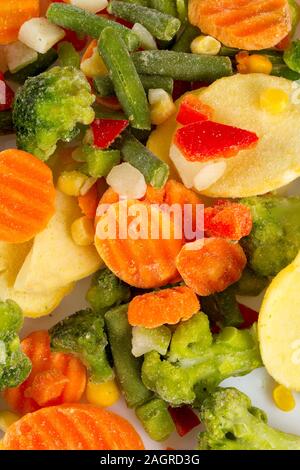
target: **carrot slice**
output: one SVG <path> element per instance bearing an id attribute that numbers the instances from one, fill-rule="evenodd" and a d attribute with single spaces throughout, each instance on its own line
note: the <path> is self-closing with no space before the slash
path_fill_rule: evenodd
<path id="1" fill-rule="evenodd" d="M 23 23 L 33 17 L 39 17 L 39 0 L 6 0 L 0 2 L 0 45 L 7 44 L 17 40 L 18 36 L 19 29 Z"/>
<path id="2" fill-rule="evenodd" d="M 225 239 L 217 238 L 205 239 L 203 246 L 199 248 L 196 241 L 194 250 L 192 244 L 185 245 L 178 256 L 176 262 L 177 268 L 187 286 L 194 290 L 199 296 L 208 296 L 214 293 L 223 291 L 230 285 L 238 281 L 247 262 L 246 257 L 243 250 L 239 244 L 235 244 Z"/>
<path id="3" fill-rule="evenodd" d="M 72 404 L 45 408 L 33 413 L 28 414 L 10 426 L 3 440 L 3 450 L 143 450 L 144 448 L 141 438 L 131 424 L 125 419 L 109 411 L 86 404 Z"/>
<path id="4" fill-rule="evenodd" d="M 287 0 L 209 0 L 189 0 L 189 19 L 192 24 L 199 27 L 203 33 L 213 36 L 227 46 L 248 50 L 258 50 L 273 47 L 281 41 L 291 30 L 291 17 L 288 2 Z"/>
<path id="5" fill-rule="evenodd" d="M 100 256 L 108 267 L 122 280 L 133 286 L 141 288 L 153 288 L 165 285 L 177 274 L 175 259 L 183 244 L 182 235 L 173 222 L 169 213 L 165 212 L 154 206 L 138 201 L 132 200 L 130 201 L 122 201 L 111 205 L 105 213 L 99 220 L 96 231 L 95 244 Z"/>
<path id="6" fill-rule="evenodd" d="M 128 321 L 133 326 L 141 326 L 147 328 L 155 328 L 165 324 L 176 324 L 182 320 L 187 320 L 200 310 L 200 304 L 198 298 L 190 288 L 184 286 L 178 287 L 156 291 L 134 297 L 132 301 L 130 302 L 128 310 Z"/>
<path id="7" fill-rule="evenodd" d="M 76 402 L 80 400 L 84 392 L 86 384 L 86 370 L 82 363 L 74 356 L 62 353 L 52 353 L 50 349 L 50 338 L 47 331 L 36 331 L 31 334 L 21 342 L 21 346 L 24 353 L 28 356 L 32 363 L 32 369 L 31 373 L 24 383 L 17 387 L 4 390 L 4 397 L 10 407 L 21 414 L 29 413 L 35 411 L 44 406 Z"/>
<path id="8" fill-rule="evenodd" d="M 29 153 L 14 149 L 0 151 L 0 240 L 13 243 L 22 243 L 31 239 L 38 233 L 44 229 L 55 211 L 55 189 L 53 184 L 52 173 L 49 167 L 44 163 Z"/>
<path id="9" fill-rule="evenodd" d="M 146 193 L 143 199 L 143 201 L 144 201 L 150 204 L 163 204 L 165 200 L 165 188 L 154 188 L 153 186 L 149 185 L 148 184 Z"/>
<path id="10" fill-rule="evenodd" d="M 80 208 L 84 215 L 91 219 L 94 219 L 96 215 L 96 212 L 99 200 L 98 192 L 96 183 L 94 184 L 88 192 L 83 196 L 79 196 L 78 199 L 78 203 Z"/>

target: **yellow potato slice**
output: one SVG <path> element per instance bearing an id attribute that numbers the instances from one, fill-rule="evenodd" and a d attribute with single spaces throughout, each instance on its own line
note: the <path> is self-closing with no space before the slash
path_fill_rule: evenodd
<path id="1" fill-rule="evenodd" d="M 16 245 L 0 242 L 0 261 L 1 265 L 0 282 L 0 299 L 2 300 L 11 299 L 18 303 L 22 309 L 25 316 L 35 318 L 47 315 L 53 311 L 59 304 L 65 295 L 67 295 L 73 289 L 73 284 L 70 284 L 55 290 L 41 292 L 37 294 L 30 292 L 25 293 L 17 290 L 13 287 L 15 282 L 16 277 L 28 253 L 31 248 L 32 242 Z"/>
<path id="2" fill-rule="evenodd" d="M 259 100 L 261 92 L 268 88 L 277 88 L 282 90 L 292 97 L 293 91 L 293 83 L 283 78 L 259 74 L 241 75 L 237 74 L 217 81 L 205 89 L 197 90 L 194 94 L 199 95 L 204 103 L 210 105 L 214 110 L 214 121 L 246 129 L 255 132 L 260 137 L 256 148 L 240 151 L 238 155 L 226 160 L 227 168 L 222 178 L 203 192 L 206 196 L 215 197 L 244 197 L 266 193 L 279 188 L 291 182 L 300 175 L 300 141 L 299 137 L 300 115 L 300 104 L 294 104 L 292 98 L 284 112 L 276 115 L 271 114 L 261 108 Z M 169 162 L 169 152 L 172 136 L 176 129 L 175 115 L 152 133 L 147 146 L 163 160 Z"/>
<path id="3" fill-rule="evenodd" d="M 56 202 L 56 211 L 45 230 L 40 233 L 35 237 L 32 248 L 29 253 L 16 279 L 14 286 L 18 291 L 39 293 L 58 289 L 62 286 L 69 284 L 84 278 L 96 272 L 103 264 L 94 246 L 79 246 L 75 244 L 72 238 L 70 229 L 73 221 L 82 215 L 76 199 L 65 195 L 58 191 Z"/>
<path id="4" fill-rule="evenodd" d="M 280 384 L 291 390 L 300 391 L 300 298 L 299 294 L 300 286 L 300 253 L 295 261 L 279 273 L 272 282 L 267 291 L 260 312 L 258 324 L 258 328 L 260 347 L 263 362 L 270 375 Z"/>

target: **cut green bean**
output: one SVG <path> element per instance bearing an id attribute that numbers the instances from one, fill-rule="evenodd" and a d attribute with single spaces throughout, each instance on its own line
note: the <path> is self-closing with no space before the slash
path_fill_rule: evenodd
<path id="1" fill-rule="evenodd" d="M 113 82 L 116 94 L 129 121 L 132 127 L 140 129 L 151 129 L 150 109 L 145 91 L 123 40 L 121 36 L 117 34 L 113 28 L 105 28 L 101 35 L 98 45 L 99 51 L 110 73 L 111 78 Z"/>
<path id="2" fill-rule="evenodd" d="M 160 188 L 164 186 L 169 176 L 169 168 L 167 164 L 159 159 L 142 144 L 134 137 L 131 135 L 127 135 L 124 139 L 121 146 L 121 152 L 125 161 L 129 163 L 140 171 L 144 175 L 146 183 L 151 185 L 156 188 Z"/>
<path id="3" fill-rule="evenodd" d="M 121 0 L 125 3 L 128 3 L 141 5 L 147 7 L 149 7 L 150 3 L 151 0 Z"/>
<path id="4" fill-rule="evenodd" d="M 191 81 L 201 81 L 209 83 L 226 76 L 232 75 L 232 67 L 231 60 L 227 57 L 201 55 L 170 51 L 144 51 L 140 52 L 136 52 L 132 54 L 133 62 L 139 74 L 151 74 L 169 76 L 176 80 Z"/>
<path id="5" fill-rule="evenodd" d="M 135 408 L 147 402 L 152 397 L 152 393 L 146 388 L 141 379 L 141 369 L 143 358 L 135 358 L 132 354 L 131 349 L 132 329 L 129 324 L 127 317 L 128 305 L 124 305 L 110 310 L 105 314 L 105 320 L 116 373 L 119 382 L 127 404 L 131 408 Z"/>
<path id="6" fill-rule="evenodd" d="M 13 74 L 9 72 L 4 73 L 7 80 L 11 80 L 17 83 L 22 84 L 30 77 L 36 76 L 45 71 L 57 60 L 58 56 L 56 50 L 52 48 L 47 53 L 43 54 L 38 54 L 38 59 L 34 62 L 23 68 L 17 72 Z"/>
<path id="7" fill-rule="evenodd" d="M 12 111 L 10 110 L 0 111 L 0 135 L 4 135 L 9 134 L 14 132 L 13 122 L 12 117 Z"/>
<path id="8" fill-rule="evenodd" d="M 176 0 L 150 0 L 149 4 L 150 8 L 155 9 L 165 14 L 167 14 L 176 17 L 177 15 Z"/>
<path id="9" fill-rule="evenodd" d="M 73 46 L 70 42 L 62 42 L 61 44 L 60 42 L 58 49 L 58 53 L 60 64 L 60 65 L 64 67 L 71 66 L 78 68 L 80 67 L 80 56 Z"/>
<path id="10" fill-rule="evenodd" d="M 157 39 L 165 41 L 170 41 L 175 36 L 181 25 L 181 23 L 177 18 L 160 12 L 151 8 L 144 7 L 137 4 L 128 4 L 114 0 L 110 2 L 108 9 L 109 13 L 133 23 L 140 23 Z"/>
<path id="11" fill-rule="evenodd" d="M 271 75 L 285 78 L 292 81 L 296 81 L 300 79 L 300 75 L 299 73 L 292 70 L 287 66 L 284 64 L 273 64 Z"/>
<path id="12" fill-rule="evenodd" d="M 69 29 L 78 33 L 90 36 L 93 38 L 98 39 L 102 31 L 107 27 L 113 28 L 115 32 L 119 32 L 122 36 L 129 50 L 132 51 L 138 48 L 140 44 L 139 39 L 131 30 L 118 23 L 108 19 L 103 16 L 96 15 L 80 8 L 75 7 L 71 5 L 63 3 L 52 3 L 48 9 L 47 14 L 47 18 L 53 23 L 64 28 Z"/>
<path id="13" fill-rule="evenodd" d="M 181 22 L 185 22 L 187 20 L 188 14 L 188 0 L 176 0 L 177 15 Z"/>
<path id="14" fill-rule="evenodd" d="M 184 30 L 177 41 L 172 48 L 173 51 L 180 52 L 184 52 L 188 53 L 191 51 L 190 47 L 191 43 L 195 38 L 201 34 L 200 30 L 196 27 L 189 24 L 187 24 Z"/>
<path id="15" fill-rule="evenodd" d="M 159 398 L 153 398 L 153 399 L 141 406 L 136 409 L 136 414 L 143 426 L 146 431 L 152 439 L 159 442 L 167 439 L 175 430 L 175 426 L 171 416 L 168 411 L 168 404 Z"/>
<path id="16" fill-rule="evenodd" d="M 168 92 L 166 93 L 173 94 L 173 88 L 174 82 L 172 78 L 168 77 L 157 76 L 151 75 L 140 75 L 140 78 L 145 91 L 148 91 L 150 89 L 156 89 L 161 88 Z M 94 86 L 97 93 L 100 97 L 104 97 L 111 96 L 115 94 L 114 90 L 114 86 L 112 81 L 109 76 L 104 76 L 102 77 L 97 77 L 94 81 Z"/>

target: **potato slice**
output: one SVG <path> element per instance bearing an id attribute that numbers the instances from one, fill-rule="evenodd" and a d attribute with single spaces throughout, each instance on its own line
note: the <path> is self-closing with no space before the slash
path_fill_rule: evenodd
<path id="1" fill-rule="evenodd" d="M 18 303 L 22 309 L 25 316 L 34 318 L 46 315 L 52 312 L 59 304 L 65 295 L 67 295 L 72 289 L 74 285 L 70 284 L 53 291 L 45 291 L 41 293 L 35 294 L 31 292 L 26 293 L 18 291 L 13 287 L 17 275 L 33 243 L 31 242 L 16 245 L 0 242 L 0 266 L 1 270 L 0 277 L 0 299 L 2 300 L 11 299 Z"/>
<path id="2" fill-rule="evenodd" d="M 50 221 L 46 229 L 37 235 L 34 240 L 32 248 L 27 257 L 16 279 L 14 286 L 18 291 L 39 293 L 45 291 L 54 290 L 84 278 L 92 274 L 100 268 L 103 264 L 94 246 L 79 246 L 75 244 L 72 238 L 70 229 L 73 221 L 82 215 L 77 202 L 75 198 L 69 197 L 58 191 L 56 202 L 56 213 Z"/>
<path id="3" fill-rule="evenodd" d="M 261 108 L 259 101 L 261 92 L 268 88 L 277 88 L 282 90 L 292 97 L 293 89 L 293 83 L 283 78 L 259 74 L 240 75 L 238 74 L 231 77 L 220 79 L 205 89 L 197 90 L 194 94 L 201 96 L 201 100 L 214 109 L 214 121 L 246 129 L 257 133 L 260 139 L 256 147 L 251 149 L 240 151 L 238 155 L 226 160 L 227 168 L 222 178 L 201 193 L 211 197 L 244 197 L 267 193 L 288 184 L 300 175 L 300 142 L 298 129 L 300 125 L 300 106 L 293 103 L 291 98 L 285 111 L 277 115 L 271 114 Z M 168 153 L 173 134 L 176 129 L 175 115 L 151 134 L 148 144 L 149 148 L 165 161 L 169 161 Z"/>
<path id="4" fill-rule="evenodd" d="M 258 328 L 261 354 L 263 362 L 269 373 L 277 382 L 292 390 L 300 391 L 300 298 L 299 294 L 300 284 L 300 253 L 293 263 L 280 272 L 275 278 L 267 290 L 261 309 L 259 317 Z"/>

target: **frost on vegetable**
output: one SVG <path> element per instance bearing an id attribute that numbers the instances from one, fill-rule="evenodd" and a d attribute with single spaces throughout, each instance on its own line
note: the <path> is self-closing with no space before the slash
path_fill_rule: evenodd
<path id="1" fill-rule="evenodd" d="M 51 346 L 54 351 L 69 353 L 77 355 L 87 368 L 90 375 L 90 381 L 97 383 L 101 383 L 112 379 L 114 375 L 108 361 L 106 353 L 107 339 L 104 329 L 104 318 L 90 309 L 80 311 L 57 324 L 50 330 L 51 342 Z"/>
<path id="2" fill-rule="evenodd" d="M 147 352 L 156 351 L 163 355 L 165 355 L 167 352 L 171 338 L 171 331 L 167 326 L 163 325 L 156 328 L 147 328 L 136 326 L 132 328 L 132 353 L 135 357 L 139 357 L 147 353 Z"/>
<path id="3" fill-rule="evenodd" d="M 243 393 L 233 388 L 219 388 L 211 395 L 205 399 L 200 409 L 200 418 L 206 429 L 202 434 L 200 432 L 198 450 L 300 450 L 300 437 L 282 432 L 276 429 L 270 427 L 267 423 L 267 418 L 264 412 L 260 409 L 253 407 L 249 398 Z"/>
<path id="4" fill-rule="evenodd" d="M 55 67 L 48 71 L 27 80 L 16 96 L 13 112 L 13 119 L 16 130 L 18 148 L 30 152 L 42 160 L 47 160 L 55 151 L 58 141 L 69 142 L 79 133 L 78 124 L 88 125 L 94 120 L 94 112 L 91 106 L 95 100 L 91 92 L 91 87 L 82 72 L 72 67 Z"/>
<path id="5" fill-rule="evenodd" d="M 23 315 L 19 306 L 15 302 L 8 300 L 5 302 L 0 302 L 0 391 L 9 388 L 15 387 L 23 383 L 28 376 L 31 370 L 31 362 L 22 351 L 20 345 L 20 340 L 18 334 L 23 324 Z"/>
<path id="6" fill-rule="evenodd" d="M 241 331 L 233 327 L 227 327 L 218 335 L 213 336 L 209 328 L 209 321 L 205 314 L 199 313 L 187 321 L 179 324 L 172 337 L 169 356 L 164 358 L 154 351 L 146 354 L 142 369 L 142 378 L 145 385 L 151 390 L 155 392 L 163 399 L 175 407 L 184 404 L 191 404 L 202 399 L 206 392 L 213 391 L 225 378 L 244 375 L 262 365 L 260 356 L 255 327 Z"/>
<path id="7" fill-rule="evenodd" d="M 255 274 L 262 276 L 273 277 L 289 264 L 291 263 L 298 253 L 300 246 L 300 197 L 284 197 L 272 196 L 261 196 L 242 199 L 242 203 L 250 207 L 253 219 L 253 229 L 249 236 L 241 240 L 241 244 L 244 249 L 248 259 L 248 264 Z"/>
<path id="8" fill-rule="evenodd" d="M 87 293 L 86 299 L 94 310 L 97 312 L 101 312 L 103 310 L 107 310 L 113 306 L 117 306 L 128 301 L 130 297 L 130 289 L 128 285 L 123 282 L 117 277 L 107 268 L 105 268 L 96 273 L 93 277 L 91 286 Z"/>

